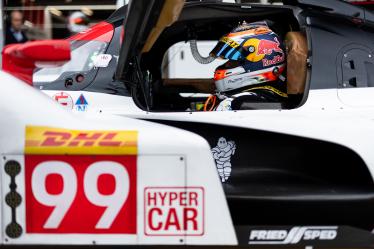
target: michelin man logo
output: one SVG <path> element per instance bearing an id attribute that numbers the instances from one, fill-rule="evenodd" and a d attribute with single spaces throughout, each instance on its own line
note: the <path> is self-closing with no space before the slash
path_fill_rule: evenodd
<path id="1" fill-rule="evenodd" d="M 227 141 L 224 137 L 220 137 L 218 141 L 217 146 L 212 149 L 213 156 L 216 162 L 216 166 L 220 177 L 222 182 L 226 182 L 229 178 L 231 174 L 231 167 L 232 169 L 231 160 L 231 156 L 235 154 L 236 146 L 235 142 L 233 141 Z"/>

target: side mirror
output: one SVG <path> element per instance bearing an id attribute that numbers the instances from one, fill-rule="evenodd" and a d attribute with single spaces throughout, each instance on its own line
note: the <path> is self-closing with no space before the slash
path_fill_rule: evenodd
<path id="1" fill-rule="evenodd" d="M 32 85 L 32 78 L 35 67 L 53 67 L 60 66 L 69 61 L 71 57 L 70 50 L 70 42 L 66 40 L 44 40 L 42 41 L 38 41 L 28 42 L 24 44 L 14 44 L 6 46 L 2 51 L 3 61 L 2 69 L 7 72 L 17 77 L 31 85 Z"/>

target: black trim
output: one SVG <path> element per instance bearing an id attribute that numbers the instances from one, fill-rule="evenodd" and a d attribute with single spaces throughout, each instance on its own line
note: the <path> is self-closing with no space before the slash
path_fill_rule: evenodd
<path id="1" fill-rule="evenodd" d="M 278 248 L 282 246 L 293 247 L 297 246 L 301 248 L 308 246 L 335 248 L 372 248 L 374 244 L 374 234 L 364 230 L 346 226 L 336 226 L 331 225 L 327 226 L 249 226 L 241 226 L 235 227 L 240 247 L 260 247 L 267 248 L 271 247 Z"/>
<path id="2" fill-rule="evenodd" d="M 164 4 L 164 0 L 136 0 L 129 3 L 126 17 L 124 21 L 124 40 L 121 48 L 119 61 L 116 74 L 116 79 L 120 80 L 124 80 L 127 71 L 133 61 L 135 57 L 139 57 L 142 49 L 145 43 L 147 38 L 158 19 L 158 16 Z"/>
<path id="3" fill-rule="evenodd" d="M 121 22 L 121 24 L 122 24 L 125 17 L 128 9 L 128 5 L 125 5 L 118 9 L 110 15 L 110 16 L 106 21 L 106 22 L 111 23 Z"/>
<path id="4" fill-rule="evenodd" d="M 206 139 L 212 148 L 217 146 L 218 138 L 223 137 L 236 143 L 236 152 L 231 158 L 232 169 L 230 178 L 223 186 L 229 205 L 233 220 L 235 225 L 298 225 L 302 224 L 315 225 L 326 225 L 330 224 L 343 225 L 349 225 L 372 231 L 374 226 L 374 185 L 372 177 L 365 163 L 360 156 L 350 149 L 341 145 L 309 138 L 251 129 L 195 122 L 158 120 L 149 120 L 155 122 L 160 123 L 190 131 L 200 135 Z"/>

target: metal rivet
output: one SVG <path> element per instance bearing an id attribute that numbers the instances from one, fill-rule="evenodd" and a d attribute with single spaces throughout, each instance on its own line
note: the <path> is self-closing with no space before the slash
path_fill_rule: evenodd
<path id="1" fill-rule="evenodd" d="M 348 57 L 348 55 L 346 54 L 344 54 L 344 57 Z"/>
<path id="2" fill-rule="evenodd" d="M 182 157 L 180 157 L 180 161 L 183 161 L 185 159 Z"/>
<path id="3" fill-rule="evenodd" d="M 371 56 L 373 55 L 369 54 L 369 58 L 373 57 Z"/>

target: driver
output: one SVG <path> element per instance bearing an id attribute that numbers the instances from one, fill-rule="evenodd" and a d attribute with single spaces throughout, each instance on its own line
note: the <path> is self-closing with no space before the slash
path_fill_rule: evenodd
<path id="1" fill-rule="evenodd" d="M 217 110 L 217 111 L 245 109 L 245 103 L 252 102 L 284 102 L 287 98 L 285 77 L 284 76 L 286 64 L 285 59 L 286 57 L 282 42 L 278 35 L 271 30 L 265 22 L 248 23 L 244 22 L 229 33 L 221 38 L 210 54 L 213 57 L 229 60 L 215 69 L 214 79 L 217 93 L 208 98 L 203 109 L 207 111 Z"/>

